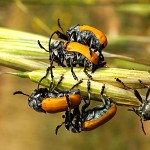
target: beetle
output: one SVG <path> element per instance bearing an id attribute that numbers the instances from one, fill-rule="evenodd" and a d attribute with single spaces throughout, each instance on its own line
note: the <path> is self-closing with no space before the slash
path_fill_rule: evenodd
<path id="1" fill-rule="evenodd" d="M 101 50 L 107 46 L 107 38 L 103 32 L 95 28 L 88 25 L 82 25 L 76 24 L 78 25 L 72 26 L 68 31 L 67 29 L 66 34 L 63 30 L 63 29 L 60 24 L 60 20 L 58 18 L 58 25 L 59 27 L 62 31 L 62 33 L 59 31 L 58 30 L 53 33 L 56 34 L 57 34 L 58 38 L 59 38 L 69 41 L 73 41 L 78 42 L 82 44 L 86 45 L 90 48 L 90 52 L 91 54 L 91 49 L 94 49 L 94 51 L 98 51 L 101 56 Z"/>
<path id="2" fill-rule="evenodd" d="M 134 95 L 136 96 L 140 103 L 139 107 L 137 109 L 133 107 L 132 109 L 128 109 L 129 111 L 133 111 L 134 112 L 140 117 L 140 121 L 142 125 L 142 129 L 145 135 L 146 135 L 146 133 L 144 129 L 144 126 L 142 120 L 145 121 L 150 120 L 150 87 L 146 85 L 140 80 L 139 79 L 139 83 L 145 88 L 149 88 L 148 89 L 146 93 L 146 97 L 145 100 L 143 100 L 140 94 L 137 90 L 138 89 L 134 89 L 127 86 L 118 78 L 116 78 L 116 81 L 120 83 L 124 86 L 125 89 L 132 89 L 134 91 Z"/>
<path id="3" fill-rule="evenodd" d="M 97 68 L 102 67 L 107 63 L 105 62 L 99 58 L 99 57 L 93 50 L 91 56 L 89 52 L 89 47 L 86 46 L 76 42 L 55 41 L 52 44 L 51 42 L 52 34 L 49 40 L 49 50 L 46 50 L 41 44 L 39 40 L 38 41 L 39 46 L 46 51 L 49 52 L 49 59 L 52 65 L 53 61 L 55 61 L 56 62 L 63 67 L 65 67 L 65 62 L 68 67 L 71 67 L 71 71 L 73 76 L 75 80 L 79 80 L 78 79 L 76 75 L 73 70 L 73 66 L 74 67 L 77 65 L 84 67 L 84 71 L 86 75 L 90 78 L 92 78 L 92 76 L 87 72 L 87 68 L 91 68 L 92 72 L 93 73 Z"/>
<path id="4" fill-rule="evenodd" d="M 74 133 L 79 133 L 83 131 L 90 131 L 95 129 L 109 121 L 109 120 L 113 118 L 116 113 L 117 109 L 115 102 L 110 98 L 107 97 L 103 95 L 105 87 L 105 84 L 102 88 L 100 95 L 101 95 L 101 99 L 103 103 L 102 105 L 95 106 L 95 107 L 91 109 L 87 109 L 90 105 L 90 98 L 87 103 L 85 99 L 85 103 L 82 107 L 81 114 L 79 108 L 80 107 L 77 107 L 73 109 L 73 113 L 71 112 L 69 100 L 66 98 L 68 104 L 68 108 L 64 116 L 63 114 L 63 118 L 65 118 L 65 121 L 61 124 L 56 127 L 56 132 L 55 130 L 56 135 L 58 133 L 58 129 L 64 124 L 65 124 L 65 128 L 70 131 Z"/>
<path id="5" fill-rule="evenodd" d="M 76 90 L 72 91 L 73 88 L 78 85 L 83 81 L 81 80 L 79 80 L 70 90 L 62 91 L 60 92 L 56 91 L 56 87 L 60 84 L 63 79 L 63 74 L 60 78 L 56 86 L 53 86 L 53 85 L 52 81 L 50 87 L 49 91 L 47 88 L 39 88 L 39 86 L 41 82 L 48 74 L 47 72 L 46 75 L 39 81 L 38 86 L 33 92 L 31 95 L 26 94 L 21 91 L 17 91 L 13 93 L 14 95 L 19 94 L 25 95 L 29 97 L 28 100 L 28 105 L 33 109 L 36 111 L 40 112 L 49 113 L 56 113 L 64 111 L 66 111 L 68 107 L 68 105 L 66 101 L 66 96 L 64 95 L 68 95 L 71 106 L 69 107 L 73 108 L 77 107 L 81 102 L 81 96 L 79 88 L 78 90 Z M 48 73 L 49 69 L 49 67 L 47 70 Z"/>

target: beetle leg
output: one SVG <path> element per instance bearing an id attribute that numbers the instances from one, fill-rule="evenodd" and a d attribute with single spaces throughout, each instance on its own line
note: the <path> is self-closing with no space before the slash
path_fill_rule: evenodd
<path id="1" fill-rule="evenodd" d="M 43 79 L 45 79 L 48 75 L 50 71 L 51 76 L 51 80 L 49 89 L 51 89 L 54 81 L 53 82 L 54 78 L 52 68 L 53 68 L 52 64 L 53 62 L 53 58 L 50 63 L 50 67 L 47 68 L 45 76 L 42 77 L 38 83 L 37 89 L 39 89 L 39 87 Z"/>
<path id="2" fill-rule="evenodd" d="M 104 96 L 105 84 L 103 85 L 100 93 L 101 100 L 103 102 L 103 105 L 98 106 L 98 110 L 102 110 L 108 107 L 108 106 L 111 107 L 112 103 L 116 103 L 111 98 Z M 96 107 L 95 107 L 96 108 Z M 96 110 L 96 109 L 95 110 Z"/>
<path id="3" fill-rule="evenodd" d="M 104 94 L 105 86 L 106 85 L 103 85 L 100 93 L 101 99 L 104 105 L 105 106 L 109 105 L 108 104 L 106 100 L 103 95 Z"/>
<path id="4" fill-rule="evenodd" d="M 71 107 L 70 109 L 71 106 L 69 98 L 69 95 L 67 94 L 65 94 L 66 99 L 68 107 L 68 109 L 66 110 L 71 111 Z"/>
<path id="5" fill-rule="evenodd" d="M 89 79 L 87 82 L 87 88 L 89 103 L 90 101 L 90 95 L 91 97 L 90 92 L 91 83 Z"/>
<path id="6" fill-rule="evenodd" d="M 62 81 L 64 77 L 64 75 L 63 73 L 60 77 L 59 81 L 57 82 L 56 86 L 53 87 L 51 91 L 52 92 L 55 90 Z"/>
<path id="7" fill-rule="evenodd" d="M 105 84 L 102 86 L 101 93 L 99 94 L 103 95 L 104 93 L 105 88 Z"/>
<path id="8" fill-rule="evenodd" d="M 88 108 L 90 104 L 90 80 L 88 80 L 87 85 L 88 98 L 88 102 L 84 99 L 85 104 L 82 106 L 82 114 L 84 114 L 84 113 L 87 107 Z"/>
<path id="9" fill-rule="evenodd" d="M 54 68 L 54 66 L 52 66 L 53 64 L 54 57 L 50 59 L 50 64 L 49 71 L 51 76 L 51 80 L 49 88 L 49 90 L 50 92 L 53 86 L 54 81 L 54 77 L 52 68 Z M 51 56 L 51 55 L 50 54 L 50 56 Z"/>
<path id="10" fill-rule="evenodd" d="M 136 108 L 131 108 L 133 109 L 128 109 L 128 111 L 133 111 L 140 117 L 140 121 L 142 126 L 142 130 L 145 135 L 146 135 L 146 134 L 143 123 L 141 116 L 139 115 L 135 109 Z"/>
<path id="11" fill-rule="evenodd" d="M 92 64 L 92 69 L 91 73 L 92 73 L 96 72 L 94 71 L 97 70 L 99 66 L 98 65 Z"/>
<path id="12" fill-rule="evenodd" d="M 84 70 L 83 70 L 87 76 L 88 78 L 92 79 L 92 77 L 87 71 L 86 61 L 84 64 Z"/>
<path id="13" fill-rule="evenodd" d="M 61 123 L 61 124 L 57 126 L 55 130 L 55 134 L 57 135 L 59 128 L 62 127 L 63 124 L 67 125 L 65 124 L 70 125 L 71 116 L 71 112 L 70 105 L 69 95 L 65 94 L 67 95 L 65 95 L 68 106 L 67 111 L 66 109 L 65 115 L 62 116 L 62 118 L 65 118 L 65 121 Z"/>
<path id="14" fill-rule="evenodd" d="M 79 80 L 76 84 L 71 87 L 69 91 L 70 91 L 83 82 L 83 79 Z"/>
<path id="15" fill-rule="evenodd" d="M 146 132 L 144 128 L 143 122 L 141 117 L 140 116 L 140 121 L 142 126 L 142 130 L 145 135 L 146 135 Z"/>
<path id="16" fill-rule="evenodd" d="M 50 43 L 51 39 L 54 34 L 55 33 L 53 33 L 50 38 L 49 41 L 49 51 L 44 48 L 41 44 L 39 40 L 38 41 L 39 46 L 46 51 L 49 52 L 50 56 L 49 58 L 50 62 L 50 67 L 48 67 L 46 72 L 45 76 L 41 78 L 38 84 L 37 88 L 39 88 L 39 86 L 43 79 L 45 79 L 48 75 L 50 71 L 51 75 L 51 79 L 50 88 L 51 89 L 53 82 L 53 78 L 54 78 L 52 70 L 53 66 L 52 66 L 54 58 L 54 57 L 51 56 L 50 51 Z"/>
<path id="17" fill-rule="evenodd" d="M 74 107 L 73 114 L 73 123 L 71 122 L 72 127 L 73 125 L 73 130 L 72 131 L 76 133 L 80 133 L 81 131 L 81 116 L 79 108 L 79 106 L 75 108 Z"/>
<path id="18" fill-rule="evenodd" d="M 91 38 L 89 48 L 90 55 L 92 58 L 92 50 L 91 50 L 92 48 L 92 44 L 93 42 Z"/>
<path id="19" fill-rule="evenodd" d="M 37 87 L 38 90 L 39 88 L 39 87 L 43 79 L 45 79 L 48 75 L 51 68 L 49 66 L 46 71 L 45 77 L 44 75 L 39 81 Z"/>
<path id="20" fill-rule="evenodd" d="M 73 66 L 71 61 L 70 63 L 71 71 L 74 79 L 77 80 L 79 79 L 77 77 L 73 70 Z"/>
<path id="21" fill-rule="evenodd" d="M 67 102 L 68 106 L 68 108 L 66 112 L 65 113 L 66 117 L 65 115 L 65 125 L 66 129 L 70 131 L 75 133 L 80 132 L 79 129 L 80 114 L 79 107 L 74 108 L 73 115 L 71 112 L 71 103 L 70 105 L 69 95 L 65 95 L 66 97 Z"/>
<path id="22" fill-rule="evenodd" d="M 53 64 L 54 56 L 50 61 L 50 67 L 49 72 L 50 70 L 51 80 L 49 90 L 52 88 L 54 81 L 54 77 L 52 68 L 55 68 L 51 65 Z"/>
<path id="23" fill-rule="evenodd" d="M 86 111 L 86 110 L 90 105 L 90 101 L 87 102 L 84 98 L 84 100 L 85 103 L 82 107 L 82 116 Z M 81 116 L 81 118 L 82 118 L 82 117 Z"/>

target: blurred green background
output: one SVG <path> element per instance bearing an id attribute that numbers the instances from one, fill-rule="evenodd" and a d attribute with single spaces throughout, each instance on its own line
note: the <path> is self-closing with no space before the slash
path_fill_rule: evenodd
<path id="1" fill-rule="evenodd" d="M 76 24 L 87 24 L 102 30 L 108 36 L 108 46 L 103 50 L 105 51 L 134 58 L 136 62 L 150 66 L 150 0 L 118 0 L 67 0 L 26 0 L 22 1 L 0 0 L 0 26 L 48 36 L 54 31 L 58 29 L 57 24 L 57 19 L 60 18 L 63 27 L 65 31 L 72 26 Z M 8 75 L 0 75 L 0 98 L 1 102 L 0 109 L 0 149 L 11 150 L 39 150 L 43 149 L 66 150 L 74 150 L 78 149 L 91 150 L 91 149 L 98 150 L 131 150 L 149 150 L 150 128 L 150 122 L 144 122 L 145 129 L 147 133 L 146 137 L 142 132 L 141 125 L 138 116 L 131 112 L 127 112 L 127 108 L 122 107 L 118 107 L 118 111 L 115 117 L 107 123 L 97 129 L 90 132 L 85 132 L 78 134 L 74 134 L 67 131 L 62 126 L 57 137 L 54 132 L 55 127 L 63 121 L 62 114 L 56 114 L 54 115 L 38 113 L 28 107 L 27 101 L 27 97 L 21 96 L 13 96 L 12 93 L 18 89 L 30 94 L 36 85 L 27 79 L 21 79 L 17 77 Z M 108 60 L 108 66 L 121 67 L 132 69 L 138 68 L 140 70 L 144 70 L 144 68 L 131 64 L 127 63 L 118 59 L 113 58 Z M 15 72 L 15 70 L 0 66 L 0 71 L 11 71 Z"/>

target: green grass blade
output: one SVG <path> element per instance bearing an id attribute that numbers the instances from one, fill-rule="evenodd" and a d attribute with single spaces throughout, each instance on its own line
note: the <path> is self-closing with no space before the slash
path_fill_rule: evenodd
<path id="1" fill-rule="evenodd" d="M 18 70 L 24 71 L 38 69 L 46 69 L 48 67 L 48 63 L 45 63 L 41 61 L 31 60 L 23 58 L 19 58 L 21 57 L 18 55 L 9 54 L 9 53 L 0 52 L 0 64 L 4 66 Z"/>
<path id="2" fill-rule="evenodd" d="M 144 16 L 149 16 L 150 12 L 150 4 L 124 4 L 122 5 L 118 5 L 120 6 L 116 7 L 118 11 L 130 14 L 134 14 Z"/>
<path id="3" fill-rule="evenodd" d="M 37 41 L 40 40 L 44 47 L 48 48 L 48 44 L 47 44 L 49 39 L 50 38 L 34 34 L 24 32 L 20 31 L 13 30 L 4 28 L 0 28 L 0 52 L 6 52 L 10 54 L 13 54 L 21 56 L 25 58 L 32 59 L 47 59 L 48 57 L 48 53 L 44 51 L 44 50 L 39 47 Z"/>
<path id="4" fill-rule="evenodd" d="M 115 79 L 117 77 L 121 79 L 126 84 L 131 87 L 136 88 L 143 88 L 140 84 L 138 80 L 138 79 L 142 80 L 145 84 L 150 84 L 150 76 L 148 72 L 144 71 L 130 70 L 114 68 L 105 68 L 103 69 L 98 69 L 93 75 L 93 79 L 95 80 L 91 80 L 91 97 L 93 100 L 100 101 L 99 95 L 100 93 L 101 87 L 105 84 L 106 87 L 105 94 L 115 100 L 118 105 L 134 106 L 138 106 L 139 103 L 135 96 L 134 97 L 133 91 L 125 90 L 123 88 Z M 58 88 L 58 90 L 63 90 L 61 89 L 69 90 L 77 81 L 74 80 L 71 73 L 70 68 L 65 68 L 60 67 L 52 69 L 55 76 L 54 81 L 55 79 L 55 86 L 58 81 L 60 77 L 61 74 L 64 74 L 64 78 L 63 81 Z M 13 73 L 9 73 L 7 74 L 12 74 L 20 77 L 27 78 L 37 83 L 45 74 L 47 72 L 42 70 L 36 70 L 38 71 L 27 72 Z M 74 68 L 74 70 L 77 76 L 79 76 L 80 75 L 83 79 L 83 83 L 81 83 L 78 87 L 81 91 L 82 95 L 86 97 L 87 95 L 87 82 L 88 78 L 87 77 L 81 68 Z M 42 85 L 49 87 L 49 84 L 51 80 L 50 76 L 48 76 L 47 79 L 43 80 Z"/>
<path id="5" fill-rule="evenodd" d="M 40 60 L 39 62 L 38 57 L 41 59 L 45 58 L 48 62 L 48 54 L 42 49 L 38 47 L 37 40 L 40 40 L 42 45 L 46 47 L 48 46 L 48 42 L 49 38 L 32 34 L 11 30 L 0 28 L 0 32 L 3 34 L 0 34 L 0 64 L 8 67 L 23 71 L 27 71 L 28 70 L 32 72 L 8 73 L 11 74 L 16 75 L 21 77 L 28 78 L 36 83 L 44 76 L 46 72 L 46 68 L 48 67 L 49 63 L 45 63 Z M 118 105 L 124 105 L 137 106 L 139 102 L 131 91 L 126 90 L 122 89 L 120 84 L 116 82 L 115 78 L 120 78 L 126 84 L 131 87 L 136 88 L 142 88 L 138 81 L 140 79 L 146 84 L 150 84 L 150 74 L 146 71 L 142 71 L 125 69 L 111 68 L 100 68 L 95 71 L 92 75 L 93 79 L 91 82 L 91 99 L 99 101 L 99 95 L 102 85 L 105 84 L 106 88 L 105 95 L 109 96 L 115 100 Z M 55 80 L 55 84 L 56 84 L 61 74 L 64 74 L 64 79 L 58 88 L 60 90 L 64 89 L 66 90 L 73 86 L 77 82 L 73 78 L 71 73 L 70 68 L 57 67 L 53 69 Z M 77 76 L 83 78 L 83 83 L 77 87 L 81 89 L 81 91 L 83 96 L 87 97 L 87 82 L 88 78 L 83 71 L 83 68 L 75 67 L 74 71 Z M 43 85 L 48 87 L 51 79 L 48 75 L 48 78 L 42 82 Z M 41 69 L 41 71 L 31 71 L 31 70 Z M 107 54 L 108 58 L 113 56 L 108 54 Z M 125 59 L 127 58 L 122 58 Z"/>
<path id="6" fill-rule="evenodd" d="M 0 51 L 2 55 L 0 58 L 0 64 L 3 65 L 13 68 L 19 69 L 20 70 L 24 70 L 26 66 L 24 67 L 25 60 L 23 59 L 40 60 L 48 60 L 49 57 L 47 52 L 46 52 L 42 49 L 41 49 L 37 43 L 38 40 L 40 40 L 41 44 L 46 48 L 48 49 L 48 45 L 49 37 L 46 37 L 34 34 L 24 32 L 20 31 L 13 30 L 4 28 L 0 28 Z M 104 51 L 103 53 L 105 57 L 110 58 L 118 58 L 128 60 L 133 60 L 132 58 L 121 55 L 114 54 L 110 53 L 108 53 Z M 28 70 L 42 69 L 41 67 L 37 68 L 38 67 L 33 68 L 35 65 L 30 65 L 31 63 L 26 63 L 29 64 L 30 66 L 29 67 L 30 69 Z M 17 60 L 19 64 L 17 62 L 13 62 L 15 59 L 15 57 L 19 57 L 20 61 L 18 60 Z M 43 65 L 42 61 L 40 62 L 39 60 L 39 65 Z M 37 62 L 36 60 L 33 64 L 35 63 L 36 64 Z M 21 66 L 19 68 L 18 65 Z M 22 69 L 21 67 L 22 65 L 23 67 Z M 7 56 L 10 55 L 10 57 Z M 45 67 L 42 68 L 45 69 Z M 3 59 L 6 58 L 8 59 Z M 17 66 L 13 66 L 14 65 L 15 65 Z M 9 61 L 9 65 L 8 63 Z"/>

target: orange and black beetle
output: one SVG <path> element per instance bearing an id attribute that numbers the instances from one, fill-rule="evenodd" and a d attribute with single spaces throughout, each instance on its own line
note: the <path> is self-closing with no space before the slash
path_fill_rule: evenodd
<path id="1" fill-rule="evenodd" d="M 18 94 L 22 94 L 28 96 L 28 105 L 33 109 L 36 111 L 40 112 L 51 113 L 56 113 L 60 112 L 65 111 L 67 110 L 68 106 L 66 98 L 66 95 L 68 95 L 69 100 L 70 104 L 70 108 L 74 108 L 78 106 L 81 102 L 81 98 L 80 91 L 79 89 L 74 91 L 72 91 L 73 88 L 82 82 L 82 80 L 78 81 L 77 84 L 76 84 L 69 90 L 59 92 L 55 90 L 56 88 L 61 82 L 63 78 L 63 76 L 62 75 L 60 79 L 57 84 L 53 89 L 51 84 L 50 88 L 51 87 L 49 90 L 46 88 L 39 88 L 39 86 L 40 82 L 47 76 L 45 76 L 39 81 L 38 88 L 35 89 L 31 95 L 26 94 L 21 91 L 18 91 L 14 92 L 14 95 Z"/>
<path id="2" fill-rule="evenodd" d="M 89 131 L 95 129 L 109 121 L 109 120 L 113 118 L 113 117 L 116 113 L 117 109 L 116 104 L 111 100 L 113 99 L 108 98 L 103 95 L 105 86 L 102 87 L 101 95 L 101 99 L 103 103 L 102 105 L 98 105 L 92 109 L 85 110 L 89 107 L 90 103 L 90 99 L 89 98 L 89 102 L 84 101 L 86 102 L 85 103 L 82 107 L 82 113 L 80 113 L 79 107 L 77 107 L 74 109 L 73 110 L 73 114 L 71 111 L 69 101 L 67 98 L 68 102 L 68 109 L 63 117 L 65 120 L 62 124 L 57 126 L 56 129 L 56 134 L 58 133 L 58 129 L 64 124 L 65 124 L 65 128 L 70 131 L 74 133 L 79 133 L 82 131 Z"/>
<path id="3" fill-rule="evenodd" d="M 58 20 L 58 25 L 60 29 L 61 29 L 63 33 L 62 33 L 59 31 L 58 30 L 54 32 L 55 35 L 56 33 L 58 37 L 67 41 L 71 41 L 78 42 L 82 44 L 86 45 L 91 49 L 89 50 L 94 49 L 94 51 L 98 51 L 101 55 L 101 50 L 107 46 L 107 38 L 103 32 L 95 28 L 88 25 L 82 25 L 76 24 L 78 25 L 73 26 L 68 30 L 67 30 L 65 34 L 60 24 L 59 19 Z"/>
<path id="4" fill-rule="evenodd" d="M 49 44 L 49 50 L 46 50 L 41 44 L 39 40 L 38 42 L 39 46 L 46 51 L 49 52 L 49 59 L 52 65 L 53 61 L 55 61 L 56 62 L 63 67 L 65 67 L 65 62 L 68 67 L 71 67 L 71 71 L 74 78 L 74 79 L 78 79 L 73 70 L 73 66 L 74 67 L 77 65 L 84 67 L 84 71 L 86 75 L 90 78 L 92 78 L 92 76 L 87 72 L 87 68 L 91 68 L 92 72 L 93 73 L 97 68 L 102 67 L 107 63 L 103 61 L 103 59 L 101 60 L 99 56 L 93 51 L 91 56 L 89 52 L 89 47 L 88 47 L 77 42 L 70 42 L 58 41 L 54 41 L 51 45 L 51 39 L 50 37 Z"/>
<path id="5" fill-rule="evenodd" d="M 116 78 L 116 82 L 117 81 L 123 85 L 125 89 L 131 89 L 133 90 L 135 95 L 139 101 L 140 103 L 140 105 L 137 109 L 133 108 L 128 110 L 135 112 L 140 118 L 141 123 L 142 125 L 142 129 L 144 133 L 145 135 L 146 133 L 144 129 L 144 126 L 142 120 L 146 121 L 149 120 L 150 120 L 150 87 L 146 85 L 140 80 L 139 81 L 141 85 L 145 88 L 148 88 L 146 95 L 145 101 L 143 100 L 139 92 L 135 89 L 131 88 L 127 86 L 118 78 Z"/>

